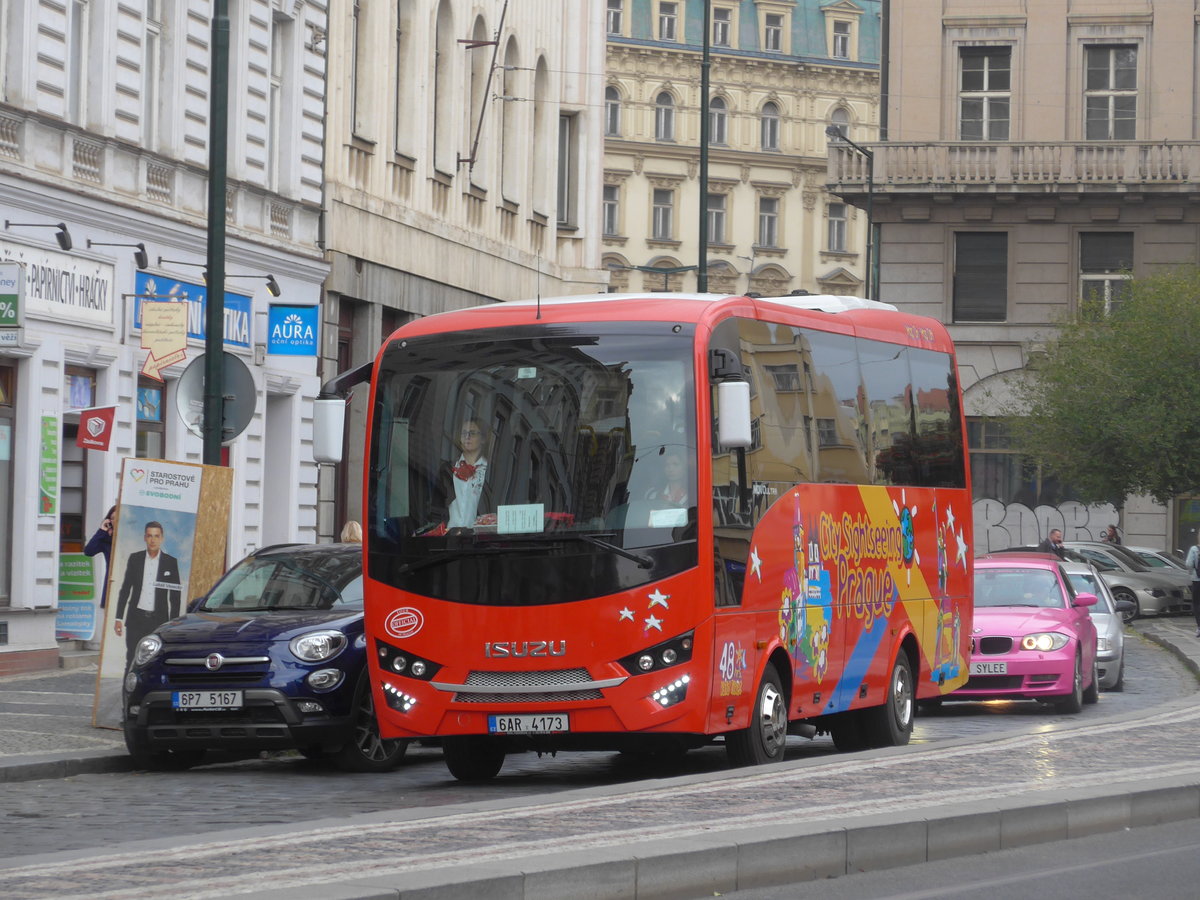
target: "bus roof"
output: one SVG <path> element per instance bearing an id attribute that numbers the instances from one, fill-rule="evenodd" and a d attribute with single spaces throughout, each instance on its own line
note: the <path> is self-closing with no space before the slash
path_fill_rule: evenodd
<path id="1" fill-rule="evenodd" d="M 541 323 L 607 320 L 648 321 L 709 321 L 718 307 L 741 309 L 737 314 L 771 319 L 771 307 L 776 307 L 784 319 L 799 325 L 860 334 L 885 341 L 952 352 L 950 339 L 940 321 L 923 316 L 905 313 L 892 304 L 849 296 L 800 294 L 771 297 L 751 297 L 738 294 L 647 292 L 586 294 L 506 301 L 438 313 L 406 323 L 398 333 L 414 336 L 522 324 L 526 316 Z M 806 313 L 823 314 L 805 323 Z"/>

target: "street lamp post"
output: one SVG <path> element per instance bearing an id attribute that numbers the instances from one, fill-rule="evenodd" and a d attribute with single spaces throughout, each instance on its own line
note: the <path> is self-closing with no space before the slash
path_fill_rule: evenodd
<path id="1" fill-rule="evenodd" d="M 866 208 L 867 228 L 865 290 L 867 299 L 877 299 L 877 279 L 874 275 L 873 264 L 874 228 L 872 204 L 873 200 L 873 152 L 849 139 L 838 126 L 830 125 L 826 128 L 826 135 L 835 141 L 847 144 L 866 159 L 867 203 Z"/>

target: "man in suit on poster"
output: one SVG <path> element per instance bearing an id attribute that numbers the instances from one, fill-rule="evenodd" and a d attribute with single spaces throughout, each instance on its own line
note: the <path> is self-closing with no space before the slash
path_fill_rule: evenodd
<path id="1" fill-rule="evenodd" d="M 127 649 L 126 664 L 133 658 L 133 652 L 141 638 L 149 634 L 160 624 L 181 614 L 182 593 L 178 559 L 162 551 L 164 533 L 162 523 L 151 521 L 144 526 L 145 550 L 131 553 L 128 559 L 116 609 L 114 626 L 116 635 L 125 637 Z"/>

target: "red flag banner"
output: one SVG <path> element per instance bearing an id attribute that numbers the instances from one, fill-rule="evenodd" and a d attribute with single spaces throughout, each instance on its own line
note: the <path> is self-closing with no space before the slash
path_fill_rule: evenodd
<path id="1" fill-rule="evenodd" d="M 80 410 L 80 418 L 76 441 L 76 446 L 83 448 L 101 451 L 108 451 L 109 449 L 115 414 L 115 406 Z"/>

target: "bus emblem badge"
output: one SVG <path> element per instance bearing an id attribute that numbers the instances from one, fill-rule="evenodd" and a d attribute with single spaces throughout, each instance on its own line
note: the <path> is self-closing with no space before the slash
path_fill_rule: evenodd
<path id="1" fill-rule="evenodd" d="M 423 615 L 419 610 L 411 607 L 395 609 L 387 618 L 385 622 L 385 629 L 388 634 L 398 639 L 408 638 L 419 632 L 423 625 Z"/>

